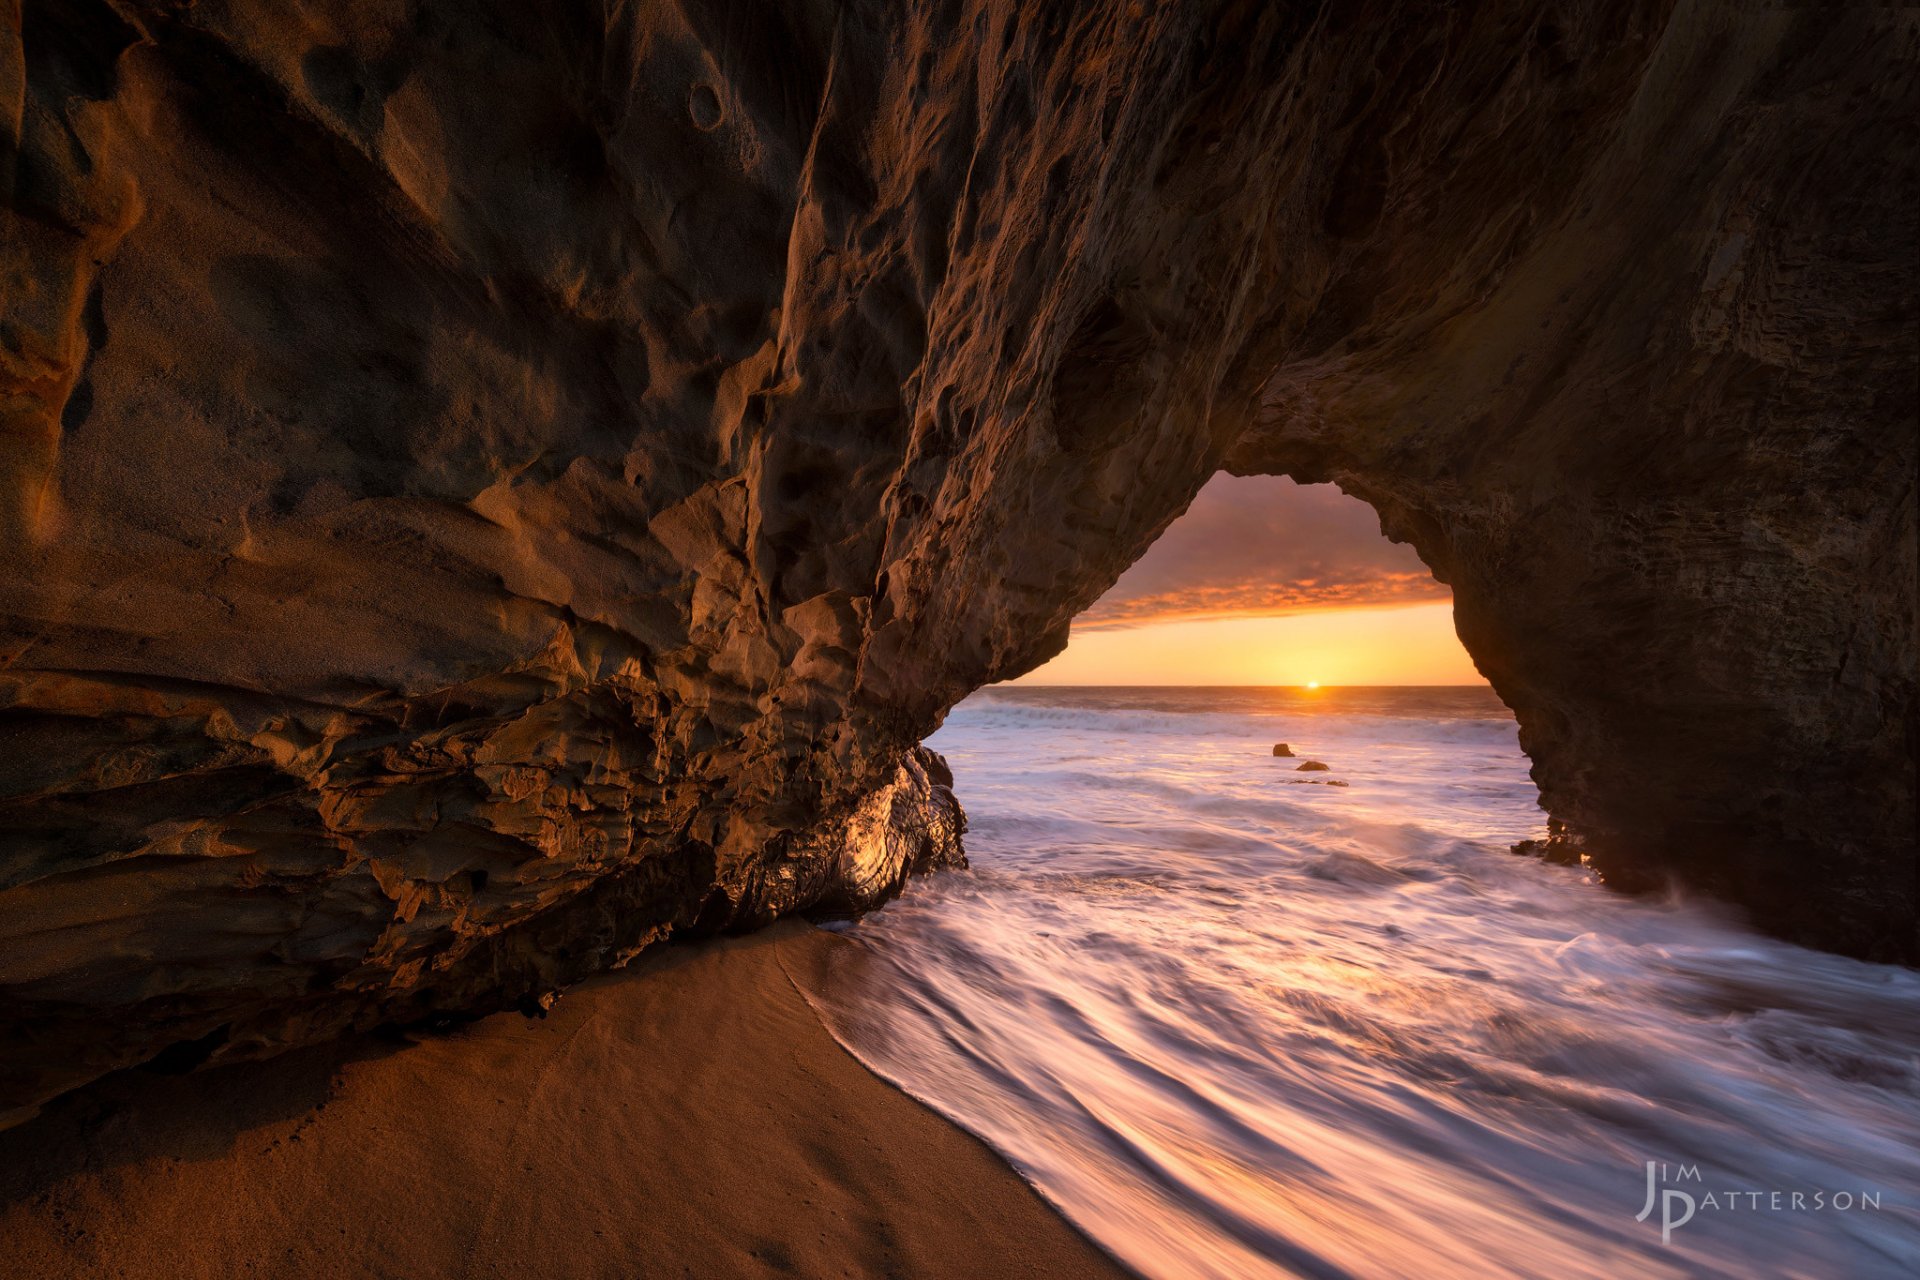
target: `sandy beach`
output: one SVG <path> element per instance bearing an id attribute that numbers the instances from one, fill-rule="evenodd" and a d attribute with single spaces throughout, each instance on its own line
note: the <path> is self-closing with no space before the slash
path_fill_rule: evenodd
<path id="1" fill-rule="evenodd" d="M 790 983 L 845 943 L 805 925 L 785 924 L 753 936 L 669 949 L 569 991 L 544 1020 L 503 1013 L 443 1033 L 354 1040 L 180 1077 L 126 1071 L 55 1105 L 33 1123 L 0 1135 L 0 1253 L 11 1275 L 42 1277 L 523 1277 L 1110 1277 L 1126 1274 L 1067 1225 L 987 1147 L 872 1075 L 831 1039 Z"/>

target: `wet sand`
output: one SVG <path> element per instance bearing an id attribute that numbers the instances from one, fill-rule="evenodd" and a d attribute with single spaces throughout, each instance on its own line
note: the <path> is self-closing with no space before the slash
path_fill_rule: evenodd
<path id="1" fill-rule="evenodd" d="M 30 1124 L 0 1135 L 0 1252 L 9 1274 L 40 1277 L 524 1277 L 1114 1277 L 1126 1274 L 1060 1219 L 987 1147 L 873 1076 L 829 1037 L 786 977 L 816 970 L 841 941 L 804 925 L 786 924 L 753 936 L 661 951 L 627 970 L 574 987 L 544 1020 L 506 1013 L 403 1044 L 369 1037 L 180 1077 L 124 1072 L 54 1106 Z"/>

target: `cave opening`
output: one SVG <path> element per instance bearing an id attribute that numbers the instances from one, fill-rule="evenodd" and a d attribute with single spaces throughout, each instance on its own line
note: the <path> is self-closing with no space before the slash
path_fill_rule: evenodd
<path id="1" fill-rule="evenodd" d="M 1550 832 L 1516 720 L 1455 634 L 1452 593 L 1408 546 L 1388 540 L 1374 507 L 1329 485 L 1220 474 L 1075 623 L 1054 660 L 960 702 L 926 745 L 944 757 L 968 816 L 966 873 L 918 878 L 898 900 L 842 930 L 861 945 L 816 993 L 832 1029 L 857 1055 L 1013 1157 L 1083 1228 L 1144 1274 L 1263 1274 L 1277 1234 L 1355 1273 L 1378 1268 L 1382 1255 L 1344 1223 L 1342 1208 L 1361 1199 L 1407 1206 L 1394 1236 L 1408 1271 L 1491 1205 L 1500 1222 L 1527 1221 L 1514 1188 L 1542 1184 L 1572 1187 L 1643 1135 L 1635 1120 L 1571 1124 L 1564 1098 L 1613 1090 L 1623 1052 L 1675 1085 L 1707 1069 L 1747 1108 L 1736 1123 L 1757 1132 L 1781 1114 L 1693 1011 L 1754 956 L 1783 973 L 1800 961 L 1698 900 L 1610 893 L 1590 863 L 1513 856 Z M 1833 1116 L 1847 1121 L 1847 1099 L 1804 1078 Z M 1290 1143 L 1315 1153 L 1308 1172 L 1289 1163 Z M 1685 952 L 1706 976 L 1675 972 L 1670 957 Z M 1687 1122 L 1677 1107 L 1655 1122 L 1676 1131 Z M 1431 1159 L 1464 1173 L 1435 1180 Z"/>
<path id="2" fill-rule="evenodd" d="M 1207 483 L 1191 504 L 1095 603 L 1076 617 L 1066 651 L 1008 684 L 1015 687 L 1052 685 L 1353 687 L 1366 686 L 1486 687 L 1486 682 L 1454 631 L 1450 589 L 1436 580 L 1411 547 L 1388 540 L 1372 507 L 1331 484 L 1301 484 L 1281 475 L 1237 476 L 1219 472 Z"/>
<path id="3" fill-rule="evenodd" d="M 1345 1271 L 1415 1273 L 1462 1234 L 1490 1256 L 1514 1248 L 1516 1273 L 1564 1245 L 1559 1227 L 1532 1214 L 1534 1188 L 1551 1186 L 1560 1205 L 1600 1205 L 1596 1171 L 1649 1144 L 1686 1140 L 1698 1080 L 1708 1080 L 1729 1129 L 1752 1135 L 1760 1164 L 1784 1168 L 1817 1144 L 1799 1098 L 1839 1132 L 1867 1134 L 1867 1109 L 1829 1074 L 1727 1049 L 1727 1030 L 1756 988 L 1786 1006 L 1811 954 L 1765 938 L 1700 895 L 1611 893 L 1593 864 L 1551 833 L 1516 720 L 1455 633 L 1452 595 L 1409 547 L 1388 541 L 1373 507 L 1328 485 L 1220 474 L 1074 624 L 1065 648 L 1047 664 L 961 701 L 926 745 L 943 755 L 968 816 L 966 873 L 923 876 L 887 907 L 841 929 L 861 945 L 814 992 L 832 1030 L 858 1057 L 1008 1154 L 1081 1228 L 1142 1274 L 1276 1275 L 1275 1256 Z M 1833 957 L 1821 975 L 1844 1002 L 1876 1003 L 1884 974 Z M 1349 1214 L 1353 1203 L 1393 1207 L 1390 1247 Z M 1602 1211 L 1578 1210 L 1573 1229 L 1597 1238 L 1614 1228 Z M 1497 679 L 1512 674 L 1486 631 L 1470 632 Z M 1607 1112 L 1579 1101 L 1625 1092 L 1639 1091 L 1634 1108 Z M 1745 1248 L 1756 1259 L 1784 1245 L 1778 1232 Z M 1898 1036 L 1871 1051 L 1903 1054 Z"/>
<path id="4" fill-rule="evenodd" d="M 968 764 L 989 762 L 990 772 L 1027 750 L 1042 776 L 1052 763 L 1104 758 L 1100 777 L 1069 767 L 1054 781 L 1057 795 L 1091 790 L 1117 797 L 1131 778 L 1147 794 L 1185 793 L 1179 806 L 1152 814 L 1117 812 L 1113 821 L 1175 828 L 1184 821 L 1218 831 L 1221 801 L 1295 799 L 1241 832 L 1249 839 L 1287 838 L 1296 802 L 1341 804 L 1349 819 L 1435 830 L 1500 851 L 1556 849 L 1513 714 L 1478 667 L 1455 629 L 1453 595 L 1409 544 L 1389 539 L 1375 507 L 1329 483 L 1301 483 L 1283 474 L 1236 475 L 1214 474 L 1190 504 L 1073 624 L 1066 646 L 1048 662 L 970 697 L 929 745 L 954 751 L 959 792 L 971 812 L 991 830 L 996 790 L 970 786 Z M 1558 859 L 1594 875 L 1578 857 Z"/>
<path id="5" fill-rule="evenodd" d="M 1049 707 L 1054 715 L 1142 710 L 1174 717 L 1154 724 L 1186 750 L 1236 769 L 1258 754 L 1286 770 L 1276 783 L 1334 788 L 1366 819 L 1420 823 L 1436 813 L 1467 838 L 1571 868 L 1596 884 L 1604 877 L 1579 839 L 1550 817 L 1516 715 L 1468 649 L 1455 622 L 1455 597 L 1410 543 L 1387 536 L 1388 522 L 1371 503 L 1330 483 L 1300 482 L 1287 475 L 1220 471 L 1095 601 L 1074 617 L 1064 646 L 1038 667 L 978 691 L 957 709 L 962 727 L 974 708 Z M 1344 743 L 1345 759 L 1332 765 L 1315 743 Z M 1449 759 L 1449 738 L 1487 734 Z M 1151 735 L 1127 738 L 1120 755 L 1157 740 Z M 1616 889 L 1648 887 L 1618 880 Z M 953 740 L 951 729 L 931 744 Z"/>

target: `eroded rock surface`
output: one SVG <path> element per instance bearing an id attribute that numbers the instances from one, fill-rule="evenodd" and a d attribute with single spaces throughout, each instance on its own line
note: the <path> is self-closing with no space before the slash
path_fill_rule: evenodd
<path id="1" fill-rule="evenodd" d="M 1032 667 L 1219 468 L 1333 480 L 1370 501 L 1455 591 L 1463 640 L 1520 718 L 1546 804 L 1622 884 L 1673 876 L 1747 904 L 1768 927 L 1826 946 L 1891 957 L 1914 947 L 1914 24 L 1910 15 L 1661 3 L 1399 7 L 1250 3 L 522 3 L 506 0 L 26 0 L 0 34 L 4 158 L 0 634 L 0 1105 L 18 1108 L 152 1054 L 241 1056 L 389 1019 L 508 1003 L 613 964 L 675 931 L 745 926 L 816 903 L 865 904 L 950 853 L 951 798 L 915 745 L 968 690 Z"/>

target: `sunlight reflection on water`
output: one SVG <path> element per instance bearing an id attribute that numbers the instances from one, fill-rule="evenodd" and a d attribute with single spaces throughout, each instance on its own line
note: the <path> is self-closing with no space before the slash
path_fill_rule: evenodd
<path id="1" fill-rule="evenodd" d="M 1147 1276 L 1905 1276 L 1920 1273 L 1920 973 L 1827 956 L 1761 938 L 1704 904 L 1616 897 L 1579 872 L 1512 856 L 1505 848 L 1543 827 L 1511 720 L 1486 691 L 1024 690 L 991 690 L 963 703 L 931 745 L 947 754 L 971 818 L 969 872 L 935 876 L 842 933 L 851 940 L 814 999 L 836 1035 L 870 1066 L 992 1143 L 1091 1237 Z M 1703 1207 L 1663 1245 L 1658 1219 L 1635 1221 L 1647 1197 L 1646 1161 L 1700 1168 L 1687 1192 L 1878 1192 L 1878 1210 Z M 1305 783 L 1295 761 L 1267 755 L 1278 740 L 1330 764 L 1347 789 Z"/>

